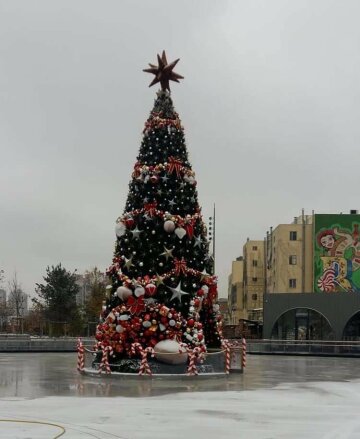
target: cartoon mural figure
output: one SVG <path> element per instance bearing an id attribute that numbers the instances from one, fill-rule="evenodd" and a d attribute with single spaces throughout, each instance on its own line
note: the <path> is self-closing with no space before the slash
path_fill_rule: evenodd
<path id="1" fill-rule="evenodd" d="M 316 239 L 318 247 L 321 251 L 323 256 L 318 255 L 321 262 L 321 273 L 317 280 L 317 284 L 318 290 L 326 292 L 356 291 L 360 292 L 360 255 L 359 224 L 353 224 L 352 231 L 335 226 L 321 231 L 317 234 Z"/>

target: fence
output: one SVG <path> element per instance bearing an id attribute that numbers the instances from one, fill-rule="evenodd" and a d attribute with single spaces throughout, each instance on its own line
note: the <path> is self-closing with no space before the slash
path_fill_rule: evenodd
<path id="1" fill-rule="evenodd" d="M 77 338 L 50 338 L 46 337 L 42 338 L 33 337 L 22 335 L 14 336 L 16 335 L 7 334 L 9 335 L 0 335 L 0 352 L 71 352 L 75 352 L 77 348 Z M 89 339 L 88 343 L 93 342 L 93 339 Z"/>
<path id="2" fill-rule="evenodd" d="M 333 356 L 345 356 L 360 357 L 360 341 L 335 341 L 313 340 L 252 340 L 248 342 L 248 347 L 247 352 L 250 354 L 272 354 L 295 355 Z"/>

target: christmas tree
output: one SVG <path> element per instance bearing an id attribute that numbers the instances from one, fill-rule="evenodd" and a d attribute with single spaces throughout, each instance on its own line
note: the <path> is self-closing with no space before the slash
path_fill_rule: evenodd
<path id="1" fill-rule="evenodd" d="M 162 57 L 158 56 L 158 65 L 149 64 L 150 68 L 143 70 L 156 75 L 150 86 L 161 83 L 151 114 L 145 123 L 140 150 L 133 171 L 124 213 L 116 221 L 116 243 L 113 261 L 107 272 L 110 280 L 107 300 L 104 304 L 96 335 L 99 349 L 109 348 L 111 352 L 110 365 L 117 365 L 117 370 L 132 371 L 131 360 L 146 351 L 158 353 L 157 358 L 168 363 L 183 362 L 167 355 L 160 356 L 160 352 L 173 354 L 197 349 L 204 353 L 209 348 L 219 348 L 221 344 L 221 321 L 217 299 L 217 287 L 213 269 L 213 259 L 209 252 L 206 226 L 202 218 L 197 192 L 197 182 L 189 161 L 183 129 L 178 115 L 175 111 L 171 97 L 169 83 L 170 79 L 177 82 L 183 77 L 172 71 L 179 60 L 168 64 L 164 51 Z"/>

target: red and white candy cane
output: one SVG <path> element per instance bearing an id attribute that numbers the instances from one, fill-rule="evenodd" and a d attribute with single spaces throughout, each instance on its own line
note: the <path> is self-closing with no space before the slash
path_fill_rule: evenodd
<path id="1" fill-rule="evenodd" d="M 78 338 L 77 349 L 78 353 L 77 368 L 78 371 L 83 371 L 85 367 L 84 348 L 81 338 Z"/>
<path id="2" fill-rule="evenodd" d="M 246 366 L 246 352 L 247 348 L 246 339 L 244 338 L 242 338 L 242 368 L 245 368 Z"/>
<path id="3" fill-rule="evenodd" d="M 98 372 L 101 374 L 101 373 L 104 369 L 107 374 L 111 374 L 111 371 L 109 363 L 109 359 L 108 357 L 113 354 L 113 350 L 111 346 L 110 345 L 106 346 L 101 345 L 102 351 L 102 358 L 100 363 Z"/>
<path id="4" fill-rule="evenodd" d="M 145 375 L 143 374 L 152 375 L 152 373 L 149 365 L 147 359 L 148 354 L 150 354 L 152 358 L 153 357 L 155 353 L 154 349 L 152 347 L 148 347 L 144 349 L 140 343 L 133 343 L 131 347 L 131 351 L 133 355 L 134 354 L 138 351 L 141 357 L 141 362 L 139 371 L 139 375 Z"/>
<path id="5" fill-rule="evenodd" d="M 141 353 L 142 358 L 141 359 L 141 364 L 139 372 L 139 375 L 147 374 L 148 375 L 152 375 L 152 373 L 148 362 L 147 359 L 148 354 L 150 354 L 151 357 L 153 357 L 155 353 L 154 349 L 152 347 L 148 347 L 144 349 L 143 349 Z"/>
<path id="6" fill-rule="evenodd" d="M 230 348 L 230 344 L 228 340 L 227 339 L 223 339 L 222 342 L 222 346 L 225 352 L 225 373 L 228 374 L 229 374 L 230 370 Z"/>
<path id="7" fill-rule="evenodd" d="M 190 348 L 188 351 L 189 359 L 189 363 L 187 371 L 187 375 L 198 375 L 198 371 L 196 365 L 197 361 L 201 361 L 203 356 L 203 353 L 200 347 L 195 347 L 195 348 L 191 350 Z"/>

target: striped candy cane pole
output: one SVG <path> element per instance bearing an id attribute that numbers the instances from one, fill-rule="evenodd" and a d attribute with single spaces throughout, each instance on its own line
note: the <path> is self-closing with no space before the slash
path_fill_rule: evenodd
<path id="1" fill-rule="evenodd" d="M 141 364 L 139 374 L 140 375 L 146 374 L 151 376 L 152 374 L 147 358 L 148 354 L 150 354 L 152 358 L 153 357 L 155 352 L 153 348 L 152 347 L 148 347 L 144 349 L 142 349 L 141 354 L 142 358 L 141 360 Z"/>
<path id="2" fill-rule="evenodd" d="M 246 366 L 246 351 L 247 347 L 246 342 L 246 340 L 243 336 L 242 341 L 242 368 L 245 368 Z"/>
<path id="3" fill-rule="evenodd" d="M 197 358 L 202 359 L 202 352 L 200 348 L 199 347 L 195 347 L 192 351 L 190 348 L 188 352 L 189 356 L 189 363 L 187 371 L 187 375 L 198 375 L 198 371 L 196 366 Z"/>
<path id="4" fill-rule="evenodd" d="M 81 372 L 82 371 L 84 370 L 85 365 L 84 350 L 84 346 L 82 342 L 81 338 L 78 338 L 77 349 L 78 353 L 77 370 Z"/>
<path id="5" fill-rule="evenodd" d="M 101 362 L 99 366 L 99 371 L 100 375 L 101 373 L 104 369 L 107 374 L 111 374 L 111 371 L 109 363 L 109 359 L 108 357 L 113 354 L 113 350 L 111 346 L 102 346 L 102 358 Z"/>
<path id="6" fill-rule="evenodd" d="M 230 344 L 228 340 L 227 339 L 223 339 L 222 342 L 222 346 L 225 352 L 225 373 L 228 374 L 229 374 L 230 370 L 230 348 Z"/>
<path id="7" fill-rule="evenodd" d="M 137 351 L 139 353 L 141 357 L 141 361 L 139 371 L 139 375 L 143 375 L 146 369 L 147 363 L 147 353 L 143 348 L 141 344 L 136 342 L 131 345 L 131 352 L 134 356 L 135 355 Z"/>

